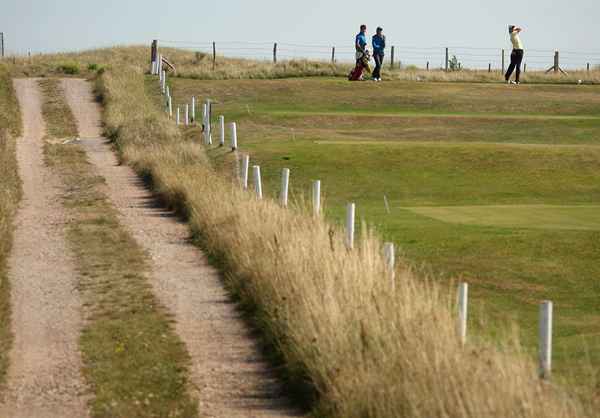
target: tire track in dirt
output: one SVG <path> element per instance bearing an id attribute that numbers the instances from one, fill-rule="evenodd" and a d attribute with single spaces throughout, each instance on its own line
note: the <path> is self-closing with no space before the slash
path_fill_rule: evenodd
<path id="1" fill-rule="evenodd" d="M 178 221 L 174 214 L 160 207 L 154 198 L 131 168 L 119 164 L 106 139 L 101 137 L 100 108 L 94 101 L 89 83 L 84 80 L 64 79 L 63 85 L 67 99 L 77 120 L 82 142 L 90 160 L 107 182 L 108 196 L 119 212 L 121 221 L 150 256 L 151 271 L 150 280 L 157 297 L 175 317 L 177 333 L 185 343 L 192 360 L 191 377 L 194 394 L 200 401 L 200 415 L 204 417 L 234 418 L 243 417 L 288 417 L 302 415 L 291 407 L 278 382 L 259 352 L 257 345 L 223 287 L 217 271 L 209 265 L 206 256 L 189 242 L 188 226 Z"/>
<path id="2" fill-rule="evenodd" d="M 84 417 L 88 415 L 84 393 L 86 388 L 81 375 L 81 359 L 78 343 L 82 322 L 81 304 L 77 288 L 77 275 L 64 238 L 64 226 L 67 221 L 61 198 L 60 181 L 44 163 L 43 150 L 45 127 L 41 111 L 41 97 L 36 79 L 16 79 L 14 83 L 22 112 L 24 127 L 24 134 L 17 142 L 17 155 L 20 177 L 23 183 L 23 197 L 17 214 L 13 248 L 9 262 L 9 276 L 11 283 L 12 331 L 14 335 L 14 344 L 11 351 L 6 394 L 0 406 L 0 416 L 13 418 L 50 417 Z"/>

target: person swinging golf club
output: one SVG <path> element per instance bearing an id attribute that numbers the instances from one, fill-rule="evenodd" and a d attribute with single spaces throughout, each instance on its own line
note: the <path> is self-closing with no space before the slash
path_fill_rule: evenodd
<path id="1" fill-rule="evenodd" d="M 520 80 L 521 66 L 523 59 L 524 53 L 523 44 L 520 39 L 519 35 L 522 30 L 522 28 L 513 25 L 509 25 L 509 33 L 511 42 L 513 46 L 513 51 L 512 49 L 510 64 L 507 71 L 505 75 L 505 79 L 508 84 L 520 84 Z M 511 81 L 512 72 L 516 69 L 515 76 L 515 81 Z"/>

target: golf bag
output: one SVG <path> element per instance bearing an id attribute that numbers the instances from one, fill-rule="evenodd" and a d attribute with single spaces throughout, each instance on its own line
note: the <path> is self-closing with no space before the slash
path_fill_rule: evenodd
<path id="1" fill-rule="evenodd" d="M 356 56 L 356 65 L 354 69 L 350 73 L 348 76 L 348 81 L 356 81 L 361 80 L 364 72 L 371 73 L 371 69 L 369 64 L 370 58 L 370 53 L 367 49 L 365 52 L 357 51 Z"/>

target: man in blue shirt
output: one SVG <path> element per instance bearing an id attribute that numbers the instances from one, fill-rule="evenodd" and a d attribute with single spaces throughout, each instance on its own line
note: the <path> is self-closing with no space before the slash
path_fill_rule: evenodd
<path id="1" fill-rule="evenodd" d="M 357 53 L 360 52 L 364 53 L 366 51 L 367 41 L 366 32 L 367 34 L 367 29 L 366 25 L 362 25 L 361 24 L 360 31 L 357 35 L 355 40 L 355 44 Z"/>
<path id="2" fill-rule="evenodd" d="M 373 81 L 381 81 L 381 70 L 384 58 L 384 52 L 386 44 L 386 39 L 383 33 L 383 29 L 378 26 L 376 34 L 372 37 L 373 55 L 376 65 L 375 69 L 373 72 Z"/>
<path id="3" fill-rule="evenodd" d="M 359 34 L 355 37 L 356 59 L 356 66 L 349 75 L 348 80 L 353 81 L 362 80 L 362 75 L 364 70 L 368 68 L 368 63 L 369 57 L 367 49 L 367 39 L 366 35 L 367 29 L 366 25 L 361 25 Z"/>

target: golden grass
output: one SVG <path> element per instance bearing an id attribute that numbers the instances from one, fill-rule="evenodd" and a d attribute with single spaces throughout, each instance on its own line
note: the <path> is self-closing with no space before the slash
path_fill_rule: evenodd
<path id="1" fill-rule="evenodd" d="M 160 48 L 160 52 L 174 64 L 177 70 L 177 76 L 201 79 L 261 79 L 326 76 L 331 77 L 346 77 L 353 66 L 351 63 L 332 63 L 320 61 L 298 59 L 281 61 L 275 64 L 269 61 L 235 58 L 218 57 L 214 66 L 210 55 L 174 48 Z M 150 68 L 150 48 L 145 46 L 119 46 L 72 53 L 65 53 L 38 55 L 30 57 L 15 57 L 11 59 L 13 74 L 19 76 L 42 76 L 63 75 L 89 76 L 101 73 L 108 68 L 119 68 L 123 65 L 133 67 L 138 71 L 148 72 Z M 435 70 L 428 71 L 414 67 L 404 69 L 383 69 L 383 79 L 429 82 L 503 82 L 503 76 L 499 71 L 475 70 L 465 70 L 450 72 Z M 588 84 L 600 84 L 600 69 L 596 68 L 591 71 L 573 71 L 566 75 L 533 71 L 524 72 L 521 79 L 527 83 L 576 83 L 580 80 Z"/>
<path id="2" fill-rule="evenodd" d="M 592 416 L 591 408 L 561 386 L 538 379 L 535 361 L 523 352 L 515 338 L 511 338 L 501 347 L 474 338 L 463 348 L 456 337 L 453 297 L 433 282 L 416 276 L 402 263 L 396 271 L 396 285 L 392 286 L 382 255 L 382 244 L 373 233 L 365 229 L 357 249 L 350 251 L 345 250 L 342 228 L 308 215 L 300 208 L 284 210 L 271 200 L 257 201 L 252 194 L 241 191 L 234 180 L 221 178 L 211 169 L 201 146 L 184 140 L 181 134 L 145 94 L 143 77 L 140 71 L 130 68 L 104 73 L 100 87 L 106 106 L 105 121 L 125 160 L 141 174 L 151 177 L 158 192 L 169 202 L 187 213 L 193 230 L 200 236 L 207 249 L 220 259 L 229 271 L 230 285 L 244 301 L 254 306 L 258 323 L 283 358 L 291 377 L 298 379 L 308 379 L 319 397 L 313 411 L 329 417 L 463 417 L 568 418 Z"/>
<path id="3" fill-rule="evenodd" d="M 12 337 L 10 327 L 10 285 L 7 272 L 7 260 L 10 253 L 12 240 L 13 220 L 21 193 L 21 186 L 17 170 L 16 149 L 15 136 L 21 132 L 20 114 L 11 79 L 5 67 L 0 64 L 0 387 L 4 384 L 8 363 L 8 355 L 12 342 Z"/>

